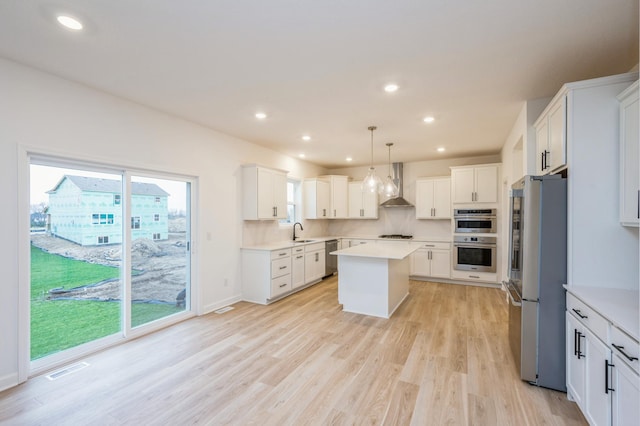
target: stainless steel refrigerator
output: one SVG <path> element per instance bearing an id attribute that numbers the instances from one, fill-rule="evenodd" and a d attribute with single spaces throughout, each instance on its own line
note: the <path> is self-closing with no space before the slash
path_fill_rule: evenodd
<path id="1" fill-rule="evenodd" d="M 536 385 L 566 392 L 565 337 L 565 290 L 562 285 L 566 283 L 567 271 L 567 180 L 558 175 L 544 176 L 526 176 L 512 186 L 512 194 L 510 198 L 510 252 L 509 259 L 510 269 L 507 287 L 510 299 L 509 314 L 509 337 L 511 349 L 522 379 Z"/>

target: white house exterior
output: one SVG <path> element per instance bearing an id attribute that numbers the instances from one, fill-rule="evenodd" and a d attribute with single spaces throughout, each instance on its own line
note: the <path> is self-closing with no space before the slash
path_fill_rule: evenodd
<path id="1" fill-rule="evenodd" d="M 48 191 L 49 197 L 50 232 L 54 235 L 84 246 L 108 244 L 117 244 L 122 242 L 122 210 L 121 181 L 116 180 L 79 176 L 65 175 L 53 189 Z M 168 193 L 155 184 L 148 183 L 132 182 L 132 216 L 130 222 L 132 239 L 145 238 L 156 240 L 168 239 Z"/>

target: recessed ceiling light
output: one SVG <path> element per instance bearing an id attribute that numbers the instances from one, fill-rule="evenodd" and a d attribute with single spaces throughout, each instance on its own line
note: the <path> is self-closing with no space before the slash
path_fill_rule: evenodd
<path id="1" fill-rule="evenodd" d="M 262 120 L 266 118 L 267 117 L 266 113 L 260 112 L 259 112 L 255 114 L 255 117 L 258 119 Z"/>
<path id="2" fill-rule="evenodd" d="M 312 138 L 308 135 L 303 135 L 302 138 L 302 140 L 306 141 L 310 141 L 311 139 Z"/>
<path id="3" fill-rule="evenodd" d="M 347 157 L 346 160 L 347 162 L 351 162 L 353 160 L 352 157 Z"/>
<path id="4" fill-rule="evenodd" d="M 388 83 L 384 88 L 385 91 L 389 93 L 391 93 L 397 91 L 399 87 L 397 84 L 393 83 Z"/>
<path id="5" fill-rule="evenodd" d="M 435 118 L 432 116 L 428 116 L 423 119 L 423 121 L 426 123 L 430 123 L 434 122 Z"/>
<path id="6" fill-rule="evenodd" d="M 82 23 L 77 20 L 76 19 L 69 16 L 63 15 L 59 15 L 58 17 L 57 15 L 57 20 L 60 24 L 69 29 L 76 30 L 81 30 L 83 27 Z"/>
<path id="7" fill-rule="evenodd" d="M 444 147 L 441 147 L 437 148 L 437 151 L 440 152 L 444 152 L 445 150 L 445 148 Z"/>
<path id="8" fill-rule="evenodd" d="M 304 153 L 300 153 L 299 156 L 299 158 L 305 158 L 305 154 Z"/>

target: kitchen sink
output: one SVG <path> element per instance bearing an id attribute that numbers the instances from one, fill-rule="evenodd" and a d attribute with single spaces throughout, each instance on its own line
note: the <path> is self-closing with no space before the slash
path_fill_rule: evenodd
<path id="1" fill-rule="evenodd" d="M 307 239 L 305 240 L 297 240 L 293 242 L 295 243 L 307 243 L 315 241 L 316 240 Z"/>

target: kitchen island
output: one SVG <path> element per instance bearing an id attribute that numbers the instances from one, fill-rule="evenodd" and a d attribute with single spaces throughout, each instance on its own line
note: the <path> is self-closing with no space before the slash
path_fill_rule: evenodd
<path id="1" fill-rule="evenodd" d="M 385 318 L 389 318 L 400 305 L 408 295 L 410 266 L 409 255 L 419 248 L 420 244 L 408 242 L 381 242 L 377 244 L 365 244 L 339 250 L 329 253 L 338 256 L 338 302 L 343 305 L 343 311 Z"/>

